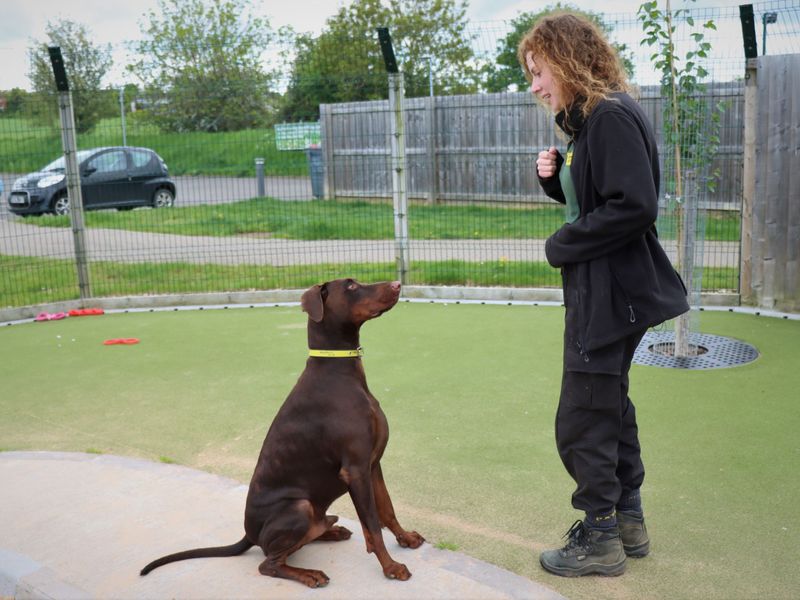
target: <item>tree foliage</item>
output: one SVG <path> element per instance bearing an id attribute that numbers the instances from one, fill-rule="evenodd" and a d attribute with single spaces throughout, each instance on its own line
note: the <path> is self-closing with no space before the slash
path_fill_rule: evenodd
<path id="1" fill-rule="evenodd" d="M 90 131 L 103 116 L 103 110 L 107 105 L 100 91 L 103 79 L 113 64 L 110 45 L 97 45 L 92 42 L 90 32 L 86 26 L 69 20 L 63 20 L 57 23 L 48 22 L 45 29 L 47 41 L 34 41 L 28 49 L 30 62 L 29 79 L 35 92 L 43 96 L 51 95 L 56 92 L 55 81 L 47 46 L 60 46 L 72 96 L 76 130 L 79 134 Z M 42 109 L 51 103 L 38 103 Z M 57 114 L 53 111 L 48 114 Z"/>
<path id="2" fill-rule="evenodd" d="M 690 171 L 693 177 L 704 179 L 708 190 L 714 191 L 720 171 L 709 169 L 720 145 L 719 133 L 722 113 L 725 109 L 725 102 L 713 103 L 706 95 L 707 88 L 703 80 L 709 75 L 703 64 L 709 56 L 711 45 L 705 38 L 704 31 L 717 29 L 712 19 L 702 23 L 696 23 L 687 8 L 674 11 L 661 10 L 656 1 L 641 4 L 638 13 L 646 37 L 640 43 L 655 48 L 649 59 L 661 74 L 661 88 L 663 97 L 670 100 L 664 104 L 664 144 L 673 151 L 665 154 L 665 163 L 668 185 L 679 184 L 674 192 L 681 196 L 680 183 L 684 171 Z M 677 50 L 674 39 L 678 25 L 682 20 L 690 29 L 691 47 L 682 57 Z"/>
<path id="3" fill-rule="evenodd" d="M 167 131 L 230 131 L 263 125 L 268 118 L 273 75 L 264 71 L 262 57 L 274 35 L 267 20 L 252 17 L 250 0 L 159 0 L 159 9 L 146 14 L 146 23 L 139 26 L 145 39 L 133 45 L 139 57 L 127 68 L 143 82 L 148 101 L 147 108 L 158 126 Z"/>
<path id="4" fill-rule="evenodd" d="M 303 120 L 319 118 L 319 104 L 380 99 L 389 96 L 386 72 L 376 33 L 378 27 L 389 27 L 398 66 L 404 75 L 406 95 L 410 97 L 429 94 L 429 70 L 433 74 L 435 94 L 469 93 L 478 90 L 479 72 L 474 66 L 474 54 L 467 31 L 465 0 L 355 0 L 329 19 L 322 33 L 316 37 L 304 34 L 294 36 L 294 57 L 282 115 L 285 120 Z"/>
<path id="5" fill-rule="evenodd" d="M 18 115 L 22 113 L 25 106 L 30 95 L 30 93 L 23 89 L 15 87 L 7 91 L 0 92 L 0 95 L 4 96 L 6 100 L 6 108 L 0 115 L 1 116 L 7 116 Z"/>
<path id="6" fill-rule="evenodd" d="M 523 91 L 528 87 L 528 83 L 519 64 L 517 56 L 517 48 L 522 38 L 534 25 L 541 18 L 559 11 L 567 10 L 583 16 L 596 24 L 608 37 L 612 32 L 614 28 L 604 23 L 602 14 L 582 10 L 568 3 L 563 4 L 559 1 L 537 12 L 523 12 L 511 21 L 511 30 L 498 44 L 496 60 L 494 64 L 487 65 L 484 70 L 486 90 L 490 92 Z M 625 44 L 611 43 L 617 51 L 630 78 L 633 76 L 634 69 L 633 62 Z"/>

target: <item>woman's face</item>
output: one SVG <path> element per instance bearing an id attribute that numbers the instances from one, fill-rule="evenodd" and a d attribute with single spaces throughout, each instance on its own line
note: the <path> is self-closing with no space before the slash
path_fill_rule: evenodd
<path id="1" fill-rule="evenodd" d="M 549 106 L 554 113 L 562 110 L 565 106 L 560 89 L 552 74 L 550 68 L 547 63 L 541 60 L 535 61 L 531 52 L 526 53 L 526 63 L 528 70 L 531 75 L 531 84 L 530 89 L 532 94 Z"/>

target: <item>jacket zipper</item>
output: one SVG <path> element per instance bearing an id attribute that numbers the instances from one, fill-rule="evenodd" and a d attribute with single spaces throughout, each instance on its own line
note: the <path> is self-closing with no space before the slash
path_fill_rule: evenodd
<path id="1" fill-rule="evenodd" d="M 577 334 L 578 338 L 577 343 L 580 356 L 583 358 L 584 363 L 588 363 L 590 360 L 589 356 L 585 348 L 584 341 L 584 333 L 583 329 L 584 325 L 583 318 L 583 307 L 580 296 L 580 290 L 576 288 L 575 300 L 576 300 L 578 315 L 578 321 Z M 565 289 L 569 287 L 569 285 L 565 285 Z"/>
<path id="2" fill-rule="evenodd" d="M 623 294 L 624 300 L 629 311 L 629 323 L 636 323 L 636 315 L 631 301 L 626 289 L 622 284 L 615 270 L 609 262 L 609 267 L 612 274 Z"/>

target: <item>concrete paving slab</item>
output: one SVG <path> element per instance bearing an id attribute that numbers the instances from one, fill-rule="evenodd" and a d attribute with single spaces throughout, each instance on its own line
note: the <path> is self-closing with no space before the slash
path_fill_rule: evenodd
<path id="1" fill-rule="evenodd" d="M 418 550 L 400 549 L 390 532 L 385 532 L 386 545 L 395 560 L 406 564 L 414 576 L 407 582 L 386 580 L 375 557 L 366 553 L 360 524 L 344 518 L 339 522 L 354 532 L 347 542 L 309 544 L 291 557 L 290 564 L 323 570 L 332 579 L 328 587 L 312 590 L 297 583 L 260 576 L 257 568 L 264 556 L 257 547 L 239 557 L 197 559 L 165 565 L 143 578 L 137 573 L 147 562 L 165 554 L 200 546 L 226 545 L 238 541 L 243 533 L 242 516 L 247 487 L 239 482 L 184 467 L 115 456 L 48 452 L 0 452 L 0 598 L 106 598 L 247 599 L 252 598 L 377 599 L 531 599 L 556 600 L 562 596 L 533 581 L 456 552 L 435 549 L 428 543 Z"/>

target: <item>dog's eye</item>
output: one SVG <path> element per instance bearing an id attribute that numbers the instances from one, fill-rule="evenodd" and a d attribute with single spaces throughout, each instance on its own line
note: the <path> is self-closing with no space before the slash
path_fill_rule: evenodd
<path id="1" fill-rule="evenodd" d="M 347 290 L 353 291 L 357 289 L 358 288 L 358 284 L 354 282 L 350 282 L 347 286 Z"/>

